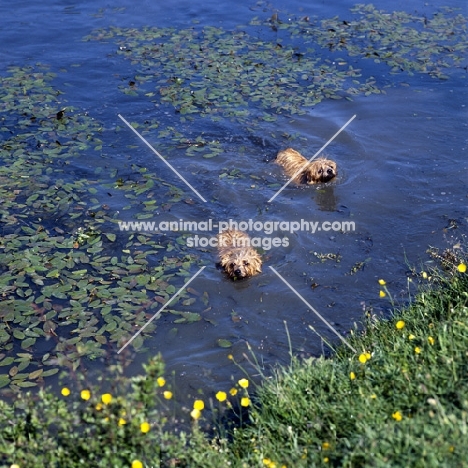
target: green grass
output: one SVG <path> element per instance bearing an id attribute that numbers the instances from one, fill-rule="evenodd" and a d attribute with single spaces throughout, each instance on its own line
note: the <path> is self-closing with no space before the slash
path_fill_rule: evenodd
<path id="1" fill-rule="evenodd" d="M 59 467 L 97 466 L 130 467 L 135 459 L 145 464 L 133 466 L 202 467 L 302 467 L 325 466 L 361 467 L 463 467 L 468 459 L 468 303 L 468 273 L 455 271 L 445 275 L 433 272 L 430 284 L 419 291 L 409 307 L 395 311 L 395 317 L 387 321 L 369 319 L 364 333 L 355 333 L 348 341 L 359 353 L 354 354 L 344 346 L 338 348 L 333 358 L 321 358 L 302 361 L 293 358 L 289 366 L 279 368 L 258 388 L 239 389 L 237 400 L 249 392 L 252 403 L 243 415 L 245 424 L 231 429 L 222 426 L 214 437 L 203 431 L 195 421 L 189 434 L 175 434 L 166 429 L 168 413 L 161 410 L 166 404 L 156 380 L 163 372 L 161 361 L 155 359 L 146 366 L 146 375 L 132 380 L 130 391 L 120 390 L 126 397 L 115 397 L 111 403 L 95 410 L 100 398 L 93 390 L 91 399 L 85 402 L 76 395 L 65 398 L 48 391 L 41 392 L 35 399 L 27 393 L 19 394 L 13 405 L 0 401 L 0 455 L 1 466 L 37 467 L 42 466 Z M 151 431 L 143 435 L 140 429 L 141 421 L 152 421 Z M 229 411 L 228 403 L 223 402 L 218 405 Z M 126 418 L 126 425 L 118 425 L 120 418 Z"/>

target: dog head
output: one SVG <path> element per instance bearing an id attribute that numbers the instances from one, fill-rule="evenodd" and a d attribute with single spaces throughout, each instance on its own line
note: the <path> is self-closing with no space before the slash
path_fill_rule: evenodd
<path id="1" fill-rule="evenodd" d="M 328 159 L 322 158 L 311 162 L 305 169 L 303 175 L 303 183 L 312 184 L 320 183 L 324 183 L 329 181 L 336 177 L 337 173 L 337 166 L 335 162 Z"/>
<path id="2" fill-rule="evenodd" d="M 262 262 L 260 257 L 255 250 L 249 248 L 247 249 L 236 249 L 236 251 L 227 253 L 221 257 L 221 264 L 224 266 L 225 270 L 230 277 L 234 279 L 240 279 L 256 275 L 256 274 L 261 273 L 261 268 Z"/>

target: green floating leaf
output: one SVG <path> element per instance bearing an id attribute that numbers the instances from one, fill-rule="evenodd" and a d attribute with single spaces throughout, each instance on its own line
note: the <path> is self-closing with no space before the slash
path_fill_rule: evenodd
<path id="1" fill-rule="evenodd" d="M 2 388 L 6 386 L 10 383 L 10 376 L 6 374 L 0 374 L 0 388 Z"/>
<path id="2" fill-rule="evenodd" d="M 29 337 L 31 338 L 26 338 L 26 339 L 22 341 L 21 346 L 24 349 L 28 348 L 32 346 L 36 343 L 36 338 Z"/>
<path id="3" fill-rule="evenodd" d="M 226 339 L 218 339 L 217 342 L 218 346 L 220 346 L 222 348 L 228 348 L 232 347 L 232 342 Z"/>
<path id="4" fill-rule="evenodd" d="M 54 368 L 43 372 L 42 376 L 44 377 L 48 377 L 54 375 L 59 372 L 59 370 L 58 368 Z"/>
<path id="5" fill-rule="evenodd" d="M 183 318 L 177 319 L 173 322 L 175 323 L 191 323 L 196 322 L 201 320 L 201 315 L 197 313 L 187 312 L 175 312 L 174 310 L 173 314 L 174 313 L 181 316 Z"/>
<path id="6" fill-rule="evenodd" d="M 37 386 L 37 384 L 36 382 L 24 381 L 18 381 L 20 382 L 13 381 L 12 383 L 20 387 L 25 388 Z"/>

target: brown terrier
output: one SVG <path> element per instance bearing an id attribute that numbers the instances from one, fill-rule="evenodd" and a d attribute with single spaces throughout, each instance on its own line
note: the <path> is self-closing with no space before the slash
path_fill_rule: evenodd
<path id="1" fill-rule="evenodd" d="M 298 152 L 291 148 L 279 152 L 276 159 L 276 162 L 283 167 L 287 176 L 291 177 L 302 168 L 302 170 L 295 176 L 294 181 L 299 184 L 314 184 L 327 182 L 333 179 L 337 174 L 337 167 L 335 162 L 325 158 L 321 158 L 313 161 L 306 165 L 307 159 Z"/>
<path id="2" fill-rule="evenodd" d="M 233 279 L 241 279 L 261 273 L 261 269 L 262 261 L 260 256 L 255 249 L 250 246 L 250 237 L 245 232 L 234 230 L 227 230 L 218 234 L 218 251 L 221 266 L 225 269 L 226 273 Z"/>

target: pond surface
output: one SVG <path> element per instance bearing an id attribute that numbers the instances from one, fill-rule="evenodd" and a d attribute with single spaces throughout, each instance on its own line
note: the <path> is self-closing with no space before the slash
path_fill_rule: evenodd
<path id="1" fill-rule="evenodd" d="M 319 44 L 332 29 L 356 18 L 351 1 L 311 6 L 306 1 L 291 1 L 286 11 L 274 3 L 206 1 L 201 6 L 187 1 L 122 3 L 57 1 L 47 3 L 18 2 L 1 5 L 2 77 L 21 76 L 1 102 L 17 103 L 0 109 L 3 157 L 0 161 L 3 210 L 1 240 L 0 364 L 1 384 L 24 387 L 45 381 L 64 368 L 101 374 L 114 361 L 126 360 L 129 374 L 140 372 L 140 363 L 160 351 L 181 394 L 228 389 L 232 377 L 243 375 L 228 358 L 230 354 L 247 369 L 248 343 L 262 366 L 289 362 L 288 329 L 294 353 L 305 357 L 328 353 L 339 339 L 271 269 L 270 265 L 344 337 L 364 320 L 366 313 L 388 316 L 392 298 L 380 298 L 378 280 L 383 277 L 395 303 L 406 304 L 424 270 L 434 263 L 426 252 L 429 246 L 443 249 L 458 243 L 467 232 L 467 58 L 452 66 L 437 64 L 410 74 L 404 61 L 398 71 L 386 63 L 382 51 L 371 60 L 341 46 Z M 187 246 L 188 232 L 132 233 L 119 231 L 117 221 L 273 221 L 354 222 L 355 231 L 276 232 L 289 245 L 263 250 L 263 273 L 247 280 L 231 281 L 216 266 L 216 249 Z M 323 186 L 298 187 L 290 184 L 272 201 L 268 202 L 287 180 L 273 160 L 279 149 L 291 146 L 311 158 L 355 114 L 356 118 L 324 150 L 339 166 L 338 179 Z M 455 13 L 444 10 L 445 16 L 467 15 L 465 2 L 393 2 L 392 9 L 431 20 L 442 5 L 461 9 Z M 241 65 L 217 82 L 207 74 L 215 67 L 228 66 L 208 48 L 235 46 Z M 202 265 L 206 267 L 175 303 L 170 305 L 121 355 L 118 351 Z M 207 201 L 203 203 L 117 116 L 126 118 Z M 256 52 L 265 56 L 262 70 L 286 76 L 275 101 L 270 83 L 262 84 L 253 64 Z M 435 55 L 466 54 L 460 24 L 446 35 L 453 42 Z M 310 86 L 315 67 L 327 80 L 301 107 L 301 87 Z M 304 60 L 302 77 L 291 81 L 290 62 Z M 315 38 L 314 27 L 337 16 L 341 19 Z M 141 37 L 147 28 L 160 28 L 161 38 L 154 29 L 145 40 Z M 235 94 L 237 83 L 244 83 L 249 92 Z M 385 10 L 389 2 L 379 1 L 375 8 Z M 285 26 L 298 23 L 298 35 Z M 189 58 L 192 88 L 187 88 Z M 355 85 L 355 95 L 342 91 Z M 421 55 L 408 60 L 421 64 Z M 420 33 L 424 20 L 412 30 Z M 449 28 L 442 21 L 441 36 Z M 356 77 L 349 67 L 361 70 Z M 252 64 L 250 75 L 242 75 Z"/>

